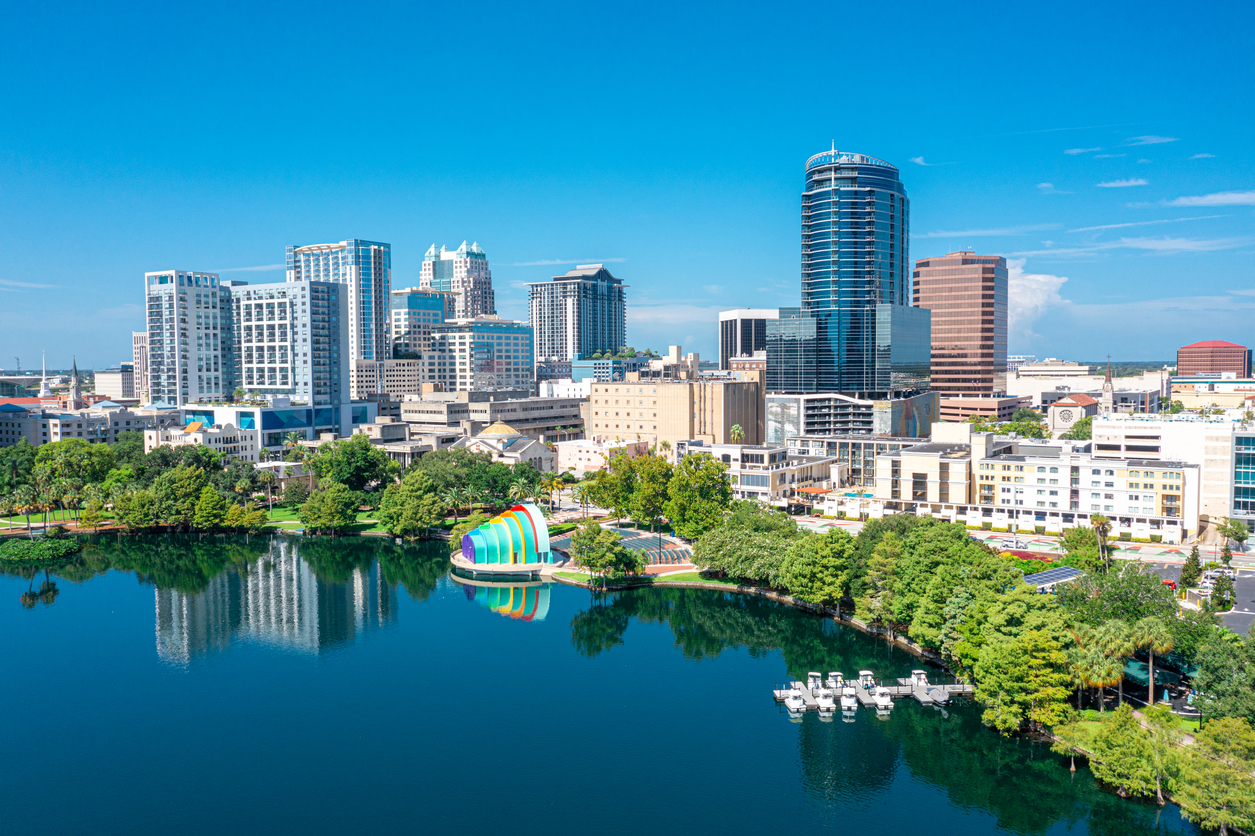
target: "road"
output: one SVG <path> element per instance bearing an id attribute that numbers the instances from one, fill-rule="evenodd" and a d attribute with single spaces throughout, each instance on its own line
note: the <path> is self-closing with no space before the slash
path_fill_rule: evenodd
<path id="1" fill-rule="evenodd" d="M 1255 620 L 1255 570 L 1245 569 L 1238 569 L 1234 584 L 1235 594 L 1235 604 L 1233 610 L 1221 615 L 1226 626 L 1240 634 L 1245 635 Z M 1181 568 L 1179 564 L 1162 562 L 1148 562 L 1149 566 L 1164 579 L 1179 581 Z"/>

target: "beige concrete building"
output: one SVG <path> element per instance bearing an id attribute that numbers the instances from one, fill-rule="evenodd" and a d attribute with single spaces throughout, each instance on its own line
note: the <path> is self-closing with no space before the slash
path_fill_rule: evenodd
<path id="1" fill-rule="evenodd" d="M 455 392 L 436 392 L 419 397 L 411 396 L 401 403 L 401 420 L 413 425 L 420 432 L 446 433 L 457 428 L 465 435 L 476 435 L 488 426 L 503 420 L 514 429 L 535 440 L 547 443 L 582 438 L 584 434 L 584 420 L 580 411 L 586 399 L 576 397 L 560 398 L 529 397 L 522 392 L 485 393 Z"/>
<path id="2" fill-rule="evenodd" d="M 145 454 L 161 446 L 204 445 L 228 458 L 234 458 L 255 463 L 258 459 L 257 432 L 240 429 L 230 424 L 207 426 L 199 422 L 192 422 L 185 427 L 144 430 Z"/>
<path id="3" fill-rule="evenodd" d="M 132 341 L 133 355 L 132 359 L 133 377 L 133 385 L 136 396 L 144 403 L 148 402 L 149 381 L 148 368 L 149 357 L 148 352 L 148 334 L 146 330 L 142 332 L 132 332 Z"/>
<path id="4" fill-rule="evenodd" d="M 133 400 L 137 398 L 133 368 L 131 364 L 125 362 L 117 369 L 104 370 L 94 372 L 94 386 L 95 394 L 112 401 Z"/>
<path id="5" fill-rule="evenodd" d="M 522 463 L 528 463 L 541 473 L 552 472 L 554 468 L 554 453 L 544 444 L 536 441 L 502 422 L 496 422 L 485 429 L 473 438 L 464 437 L 453 445 L 478 453 L 487 453 L 493 461 L 503 462 L 512 466 Z"/>
<path id="6" fill-rule="evenodd" d="M 570 471 L 578 476 L 604 469 L 609 462 L 620 455 L 625 455 L 632 458 L 645 454 L 650 446 L 645 441 L 609 441 L 602 437 L 558 442 L 553 445 L 557 455 L 556 469 L 560 472 Z"/>
<path id="7" fill-rule="evenodd" d="M 353 360 L 350 367 L 350 392 L 353 400 L 364 400 L 377 393 L 388 394 L 391 399 L 399 401 L 410 395 L 421 395 L 436 389 L 434 374 L 428 374 L 425 359 L 391 359 L 382 361 Z"/>
<path id="8" fill-rule="evenodd" d="M 835 457 L 791 455 L 787 445 L 706 444 L 695 440 L 681 442 L 676 449 L 676 460 L 695 454 L 708 454 L 727 465 L 734 499 L 757 501 L 780 508 L 798 503 L 798 491 L 810 488 L 826 488 L 830 486 L 832 466 L 839 463 Z"/>
<path id="9" fill-rule="evenodd" d="M 743 435 L 734 442 L 755 445 L 763 443 L 765 430 L 765 408 L 762 378 L 758 372 L 739 373 L 743 379 L 709 380 L 642 380 L 633 373 L 626 382 L 594 383 L 589 401 L 582 407 L 586 432 L 611 439 L 644 441 L 652 445 L 668 444 L 673 451 L 681 441 L 696 440 L 708 444 L 731 444 L 733 427 L 739 425 Z"/>

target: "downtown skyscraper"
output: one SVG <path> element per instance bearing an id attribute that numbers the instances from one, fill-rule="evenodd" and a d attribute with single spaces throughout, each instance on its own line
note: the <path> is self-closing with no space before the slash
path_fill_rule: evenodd
<path id="1" fill-rule="evenodd" d="M 914 273 L 914 305 L 931 310 L 931 388 L 942 397 L 991 397 L 1005 393 L 1007 372 L 1008 295 L 1008 269 L 1005 257 L 977 254 L 973 251 L 960 251 L 916 261 Z"/>
<path id="2" fill-rule="evenodd" d="M 451 293 L 454 297 L 454 318 L 467 319 L 495 314 L 495 297 L 489 265 L 486 254 L 477 242 L 469 245 L 464 240 L 457 250 L 449 250 L 443 246 L 438 249 L 434 243 L 425 254 L 420 273 L 420 288 Z"/>
<path id="3" fill-rule="evenodd" d="M 616 352 L 626 346 L 626 286 L 601 264 L 585 264 L 547 281 L 529 284 L 530 320 L 536 339 L 536 358 L 538 362 L 567 361 L 590 358 L 593 354 L 606 351 Z"/>
<path id="4" fill-rule="evenodd" d="M 929 377 L 930 319 L 928 311 L 911 307 L 912 291 L 908 265 L 909 200 L 896 168 L 885 161 L 861 154 L 834 150 L 807 159 L 801 205 L 801 306 L 797 316 L 768 323 L 768 390 L 787 379 L 790 391 L 851 393 L 863 396 L 891 397 L 927 389 Z M 812 368 L 788 368 L 789 358 L 814 358 Z M 811 340 L 813 345 L 798 347 L 789 340 Z"/>
<path id="5" fill-rule="evenodd" d="M 390 316 L 391 266 L 390 244 L 353 239 L 336 243 L 286 247 L 286 277 L 289 282 L 330 282 L 347 285 L 348 290 L 348 360 L 383 360 L 391 358 Z"/>

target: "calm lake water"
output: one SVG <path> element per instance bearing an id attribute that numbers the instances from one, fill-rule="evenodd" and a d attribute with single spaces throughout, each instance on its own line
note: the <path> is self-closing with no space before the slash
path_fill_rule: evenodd
<path id="1" fill-rule="evenodd" d="M 583 589 L 470 590 L 448 576 L 443 544 L 400 548 L 372 539 L 229 538 L 107 538 L 51 577 L 0 576 L 0 710 L 0 791 L 13 832 L 121 834 L 320 833 L 779 833 L 1084 834 L 1198 833 L 1175 809 L 1124 801 L 1098 789 L 1087 769 L 1070 774 L 1065 760 L 1029 742 L 1001 739 L 982 727 L 972 705 L 939 710 L 902 702 L 884 721 L 862 708 L 853 723 L 790 720 L 770 697 L 772 683 L 813 670 L 904 676 L 918 661 L 856 632 L 760 599 L 692 590 L 646 590 L 594 601 Z"/>

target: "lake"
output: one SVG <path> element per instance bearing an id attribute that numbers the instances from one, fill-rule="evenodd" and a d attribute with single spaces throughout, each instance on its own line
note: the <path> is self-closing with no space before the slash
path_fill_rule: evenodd
<path id="1" fill-rule="evenodd" d="M 927 708 L 903 701 L 887 719 L 861 708 L 853 722 L 792 721 L 771 698 L 773 683 L 814 670 L 904 676 L 919 660 L 855 631 L 759 598 L 697 590 L 644 590 L 595 598 L 586 590 L 563 586 L 500 590 L 464 586 L 449 577 L 444 543 L 399 547 L 375 538 L 105 537 L 59 571 L 0 575 L 0 707 L 6 720 L 0 732 L 5 817 L 18 832 L 118 834 L 571 833 L 794 833 L 1075 834 L 1198 833 L 1175 809 L 1118 799 L 1042 745 L 999 737 L 981 726 L 975 705 Z"/>

